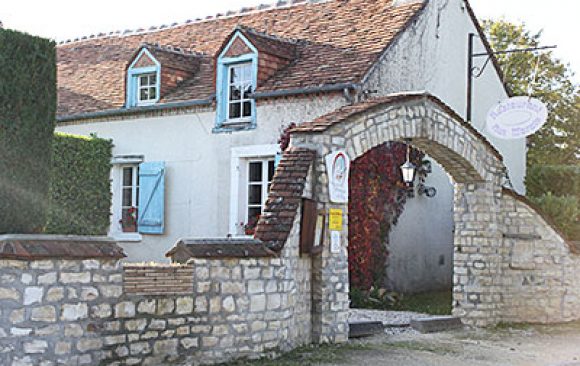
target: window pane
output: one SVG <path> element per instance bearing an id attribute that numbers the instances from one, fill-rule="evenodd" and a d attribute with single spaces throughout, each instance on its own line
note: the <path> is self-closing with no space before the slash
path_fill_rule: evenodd
<path id="1" fill-rule="evenodd" d="M 156 83 L 156 74 L 151 74 L 149 78 L 149 85 L 155 85 Z"/>
<path id="2" fill-rule="evenodd" d="M 148 81 L 149 75 L 143 75 L 139 77 L 139 82 L 140 86 L 144 86 L 148 85 Z"/>
<path id="3" fill-rule="evenodd" d="M 245 81 L 250 81 L 251 79 L 251 64 L 249 63 L 245 64 L 244 64 L 241 66 L 242 70 L 242 80 Z"/>
<path id="4" fill-rule="evenodd" d="M 251 103 L 250 101 L 246 101 L 244 102 L 243 103 L 243 117 L 247 117 L 251 116 L 252 112 L 251 111 Z"/>
<path id="5" fill-rule="evenodd" d="M 156 98 L 156 88 L 154 87 L 150 88 L 149 89 L 149 96 L 151 100 L 157 99 Z"/>
<path id="6" fill-rule="evenodd" d="M 261 214 L 261 208 L 259 207 L 252 207 L 248 208 L 248 221 L 249 221 L 258 216 Z"/>
<path id="7" fill-rule="evenodd" d="M 132 206 L 132 187 L 126 187 L 128 188 L 123 188 L 122 205 L 123 206 L 129 207 Z"/>
<path id="8" fill-rule="evenodd" d="M 237 86 L 230 86 L 230 101 L 233 100 L 237 100 L 241 99 L 241 91 L 239 87 Z"/>
<path id="9" fill-rule="evenodd" d="M 249 94 L 251 94 L 253 90 L 252 90 L 253 88 L 251 84 L 246 84 L 243 89 L 244 93 L 244 98 L 249 98 Z"/>
<path id="10" fill-rule="evenodd" d="M 238 84 L 240 80 L 239 69 L 240 68 L 236 66 L 232 66 L 230 69 L 230 84 Z"/>
<path id="11" fill-rule="evenodd" d="M 132 185 L 132 181 L 133 175 L 132 168 L 128 167 L 124 167 L 126 168 L 123 168 L 123 186 L 130 186 Z"/>
<path id="12" fill-rule="evenodd" d="M 229 105 L 229 118 L 232 119 L 241 117 L 241 104 L 239 103 L 234 102 Z"/>
<path id="13" fill-rule="evenodd" d="M 249 182 L 261 182 L 262 180 L 262 162 L 253 162 L 249 163 Z"/>
<path id="14" fill-rule="evenodd" d="M 260 205 L 262 202 L 262 185 L 249 185 L 248 196 L 248 204 L 253 205 Z"/>
<path id="15" fill-rule="evenodd" d="M 268 161 L 268 181 L 271 181 L 273 177 L 275 170 L 275 166 L 274 161 Z"/>
<path id="16" fill-rule="evenodd" d="M 142 100 L 148 100 L 149 98 L 149 93 L 148 89 L 141 89 L 140 91 L 140 95 L 139 99 Z"/>

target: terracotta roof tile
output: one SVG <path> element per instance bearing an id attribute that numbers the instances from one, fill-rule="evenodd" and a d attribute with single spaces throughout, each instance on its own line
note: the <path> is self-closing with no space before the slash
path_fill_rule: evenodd
<path id="1" fill-rule="evenodd" d="M 69 238 L 65 239 L 37 236 L 37 238 L 21 238 L 17 236 L 5 235 L 7 236 L 0 236 L 0 259 L 16 259 L 20 260 L 43 259 L 55 258 L 60 259 L 90 259 L 101 258 L 120 259 L 126 256 L 123 251 L 114 241 L 104 240 L 88 240 L 76 238 Z"/>
<path id="2" fill-rule="evenodd" d="M 271 250 L 279 251 L 282 249 L 292 228 L 297 211 L 300 206 L 301 199 L 310 167 L 316 155 L 316 152 L 308 149 L 292 147 L 285 151 L 273 177 L 269 194 L 264 210 L 256 227 L 255 238 L 265 242 Z"/>
<path id="3" fill-rule="evenodd" d="M 185 82 L 170 95 L 165 96 L 166 101 L 181 101 L 195 99 L 206 99 L 215 93 L 214 81 L 213 58 L 225 40 L 238 25 L 253 29 L 251 36 L 254 41 L 280 55 L 287 51 L 279 46 L 285 42 L 276 39 L 296 40 L 296 59 L 284 68 L 258 86 L 257 92 L 318 86 L 339 83 L 358 82 L 396 36 L 424 6 L 421 1 L 394 6 L 391 0 L 333 0 L 324 2 L 307 2 L 299 1 L 290 6 L 276 7 L 263 10 L 256 9 L 240 14 L 192 22 L 177 26 L 161 28 L 137 34 L 124 35 L 117 33 L 58 46 L 59 116 L 123 107 L 124 103 L 125 69 L 134 52 L 144 43 L 156 43 L 190 50 L 207 56 L 200 62 L 200 71 L 191 79 Z"/>

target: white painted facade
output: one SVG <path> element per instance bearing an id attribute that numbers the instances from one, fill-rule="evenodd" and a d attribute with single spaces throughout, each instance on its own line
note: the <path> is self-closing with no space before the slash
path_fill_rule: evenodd
<path id="1" fill-rule="evenodd" d="M 158 115 L 83 121 L 58 126 L 57 131 L 85 135 L 92 133 L 114 140 L 114 156 L 142 155 L 145 161 L 162 161 L 166 162 L 165 229 L 163 235 L 145 235 L 122 233 L 119 224 L 121 199 L 120 165 L 115 165 L 112 172 L 113 203 L 110 234 L 119 240 L 130 261 L 162 260 L 166 251 L 181 237 L 224 237 L 229 234 L 241 234 L 238 225 L 243 218 L 243 178 L 248 159 L 273 157 L 281 131 L 292 122 L 306 122 L 349 103 L 341 94 L 321 94 L 257 102 L 257 129 L 227 133 L 212 133 L 216 122 L 215 107 L 180 112 L 170 111 Z M 465 114 L 467 53 L 467 34 L 476 30 L 461 0 L 431 0 L 412 25 L 395 40 L 379 63 L 368 73 L 361 90 L 378 90 L 373 96 L 399 92 L 424 90 L 438 97 L 461 115 Z M 390 237 L 391 255 L 388 270 L 395 282 L 391 283 L 393 289 L 426 289 L 450 286 L 453 248 L 452 186 L 448 177 L 437 164 L 433 164 L 434 170 L 425 183 L 439 190 L 435 198 L 417 197 L 410 200 Z M 474 81 L 473 125 L 487 136 L 484 130 L 485 115 L 490 107 L 507 96 L 495 69 L 490 64 L 482 76 Z M 515 188 L 522 193 L 525 173 L 525 140 L 507 142 L 489 139 L 503 155 Z M 483 46 L 478 41 L 475 52 L 483 51 Z"/>
<path id="2" fill-rule="evenodd" d="M 119 221 L 121 214 L 121 164 L 114 164 L 112 172 L 112 186 L 113 196 L 110 235 L 119 240 L 130 261 L 164 260 L 164 255 L 180 238 L 209 237 L 225 237 L 229 234 L 236 235 L 235 226 L 242 219 L 235 210 L 241 210 L 239 196 L 233 194 L 241 191 L 240 186 L 235 186 L 235 177 L 244 167 L 245 159 L 268 157 L 274 158 L 277 148 L 277 142 L 282 130 L 292 122 L 308 121 L 334 110 L 347 103 L 342 95 L 281 100 L 259 104 L 257 108 L 257 129 L 226 133 L 211 133 L 215 123 L 215 110 L 208 108 L 184 114 L 169 113 L 163 116 L 76 123 L 57 126 L 58 131 L 82 135 L 96 134 L 102 138 L 112 139 L 114 143 L 113 156 L 143 156 L 144 161 L 162 161 L 166 162 L 165 215 L 165 229 L 163 235 L 145 235 L 121 232 Z"/>
<path id="3" fill-rule="evenodd" d="M 364 89 L 377 90 L 379 95 L 397 92 L 423 90 L 438 97 L 464 118 L 466 113 L 468 33 L 478 33 L 463 0 L 436 0 L 428 3 L 422 16 L 393 43 L 382 59 L 368 75 Z M 433 173 L 426 179 L 426 185 L 435 187 L 438 193 L 435 198 L 418 197 L 411 199 L 390 235 L 390 254 L 387 272 L 390 287 L 396 291 L 408 292 L 447 289 L 451 287 L 452 279 L 453 233 L 454 228 L 452 207 L 453 184 L 438 164 L 433 164 Z M 501 80 L 491 61 L 481 76 L 473 79 L 472 123 L 492 144 L 502 154 L 515 190 L 521 194 L 525 194 L 526 144 L 525 139 L 506 141 L 490 136 L 485 129 L 486 116 L 491 107 L 508 97 Z M 474 53 L 485 52 L 485 48 L 479 37 L 475 37 Z M 486 58 L 475 58 L 474 67 L 481 67 Z"/>

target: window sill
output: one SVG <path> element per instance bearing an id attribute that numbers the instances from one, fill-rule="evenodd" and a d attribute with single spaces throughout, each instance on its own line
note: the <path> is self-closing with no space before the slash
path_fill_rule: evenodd
<path id="1" fill-rule="evenodd" d="M 142 234 L 135 232 L 136 233 L 118 232 L 112 235 L 115 240 L 119 242 L 141 242 L 142 240 Z"/>
<path id="2" fill-rule="evenodd" d="M 213 133 L 230 132 L 238 131 L 251 130 L 256 128 L 256 124 L 251 120 L 246 121 L 225 121 L 221 123 L 214 127 L 212 131 Z"/>

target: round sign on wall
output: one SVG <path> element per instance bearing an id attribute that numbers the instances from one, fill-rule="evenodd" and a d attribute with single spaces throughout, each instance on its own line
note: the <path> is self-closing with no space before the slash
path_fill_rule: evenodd
<path id="1" fill-rule="evenodd" d="M 487 118 L 487 130 L 494 136 L 503 139 L 517 139 L 526 137 L 536 132 L 543 126 L 547 119 L 548 114 L 546 105 L 538 99 L 532 98 L 525 96 L 513 97 L 503 101 L 489 111 Z"/>

